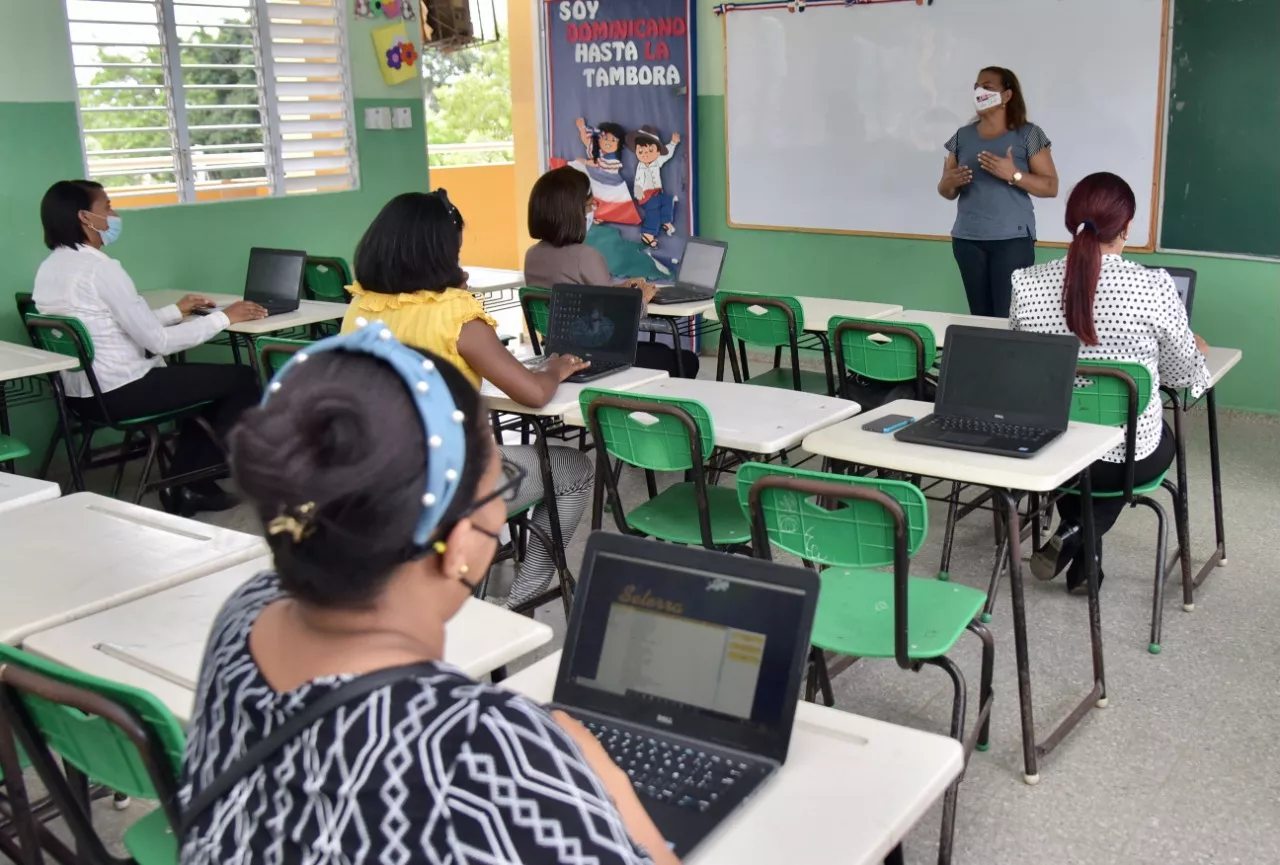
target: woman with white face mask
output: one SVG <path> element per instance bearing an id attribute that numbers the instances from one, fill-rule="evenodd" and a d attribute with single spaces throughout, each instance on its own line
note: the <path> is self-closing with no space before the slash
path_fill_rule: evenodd
<path id="1" fill-rule="evenodd" d="M 1006 317 L 1009 313 L 1012 272 L 1034 264 L 1035 216 L 1031 197 L 1056 198 L 1059 184 L 1050 149 L 1051 144 L 1044 131 L 1027 120 L 1027 111 L 1019 81 L 1012 71 L 999 67 L 986 67 L 978 74 L 973 96 L 978 118 L 960 130 L 944 145 L 948 153 L 937 189 L 944 198 L 957 201 L 957 217 L 952 230 L 954 256 L 961 272 L 971 315 Z"/>
<path id="2" fill-rule="evenodd" d="M 135 418 L 167 412 L 206 401 L 202 416 L 219 435 L 228 431 L 245 409 L 256 403 L 260 394 L 255 373 L 246 365 L 186 363 L 167 367 L 164 358 L 204 343 L 231 324 L 263 318 L 267 312 L 255 303 L 240 301 L 201 317 L 190 317 L 194 309 L 214 306 L 206 298 L 191 293 L 176 304 L 153 310 L 139 294 L 122 265 L 102 251 L 120 236 L 123 223 L 102 186 L 90 180 L 57 181 L 46 193 L 40 205 L 45 245 L 52 251 L 37 271 L 32 296 L 39 313 L 72 317 L 82 322 L 94 345 L 93 370 L 102 395 L 97 400 L 84 372 L 61 372 L 70 410 L 78 416 L 101 421 L 104 410 L 117 419 Z M 168 474 L 170 478 L 216 467 L 223 462 L 221 442 L 212 441 L 198 421 L 183 422 Z M 224 510 L 236 504 L 212 479 L 205 479 L 170 489 L 164 503 L 172 510 L 188 515 L 202 511 Z"/>

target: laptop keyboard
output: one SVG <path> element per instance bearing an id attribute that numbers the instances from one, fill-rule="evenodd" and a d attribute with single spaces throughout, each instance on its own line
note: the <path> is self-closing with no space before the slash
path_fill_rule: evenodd
<path id="1" fill-rule="evenodd" d="M 985 435 L 990 437 L 1022 440 L 1036 439 L 1046 434 L 1046 430 L 1040 428 L 965 418 L 934 415 L 931 424 L 947 432 L 956 432 L 975 435 Z"/>
<path id="2" fill-rule="evenodd" d="M 585 380 L 589 377 L 594 378 L 599 377 L 602 373 L 606 373 L 629 366 L 626 363 L 617 361 L 592 361 L 591 366 L 571 376 L 566 380 L 572 382 Z"/>
<path id="3" fill-rule="evenodd" d="M 587 721 L 584 726 L 594 735 L 617 765 L 626 772 L 638 794 L 682 807 L 705 812 L 735 787 L 750 771 L 748 764 L 703 751 L 678 745 L 616 728 L 602 723 Z"/>

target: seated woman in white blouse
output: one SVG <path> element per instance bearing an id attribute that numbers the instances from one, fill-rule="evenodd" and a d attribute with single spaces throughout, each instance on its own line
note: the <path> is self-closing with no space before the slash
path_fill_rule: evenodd
<path id="1" fill-rule="evenodd" d="M 1136 439 L 1134 485 L 1158 478 L 1171 465 L 1176 451 L 1172 433 L 1163 423 L 1159 386 L 1189 387 L 1197 397 L 1209 385 L 1204 353 L 1208 346 L 1189 329 L 1186 310 L 1167 271 L 1149 268 L 1121 257 L 1135 211 L 1135 194 L 1123 179 L 1111 173 L 1096 173 L 1085 178 L 1073 189 L 1066 207 L 1066 225 L 1074 235 L 1067 257 L 1014 272 L 1010 321 L 1011 329 L 1056 334 L 1071 334 L 1080 338 L 1080 361 L 1097 360 L 1139 362 L 1151 372 L 1153 384 L 1150 400 L 1139 415 Z M 1057 504 L 1062 523 L 1049 543 L 1032 559 L 1031 568 L 1037 578 L 1050 581 L 1068 566 L 1068 590 L 1084 591 L 1079 498 L 1065 495 Z M 1125 448 L 1122 443 L 1093 465 L 1091 476 L 1094 491 L 1123 491 Z M 1112 527 L 1125 505 L 1119 497 L 1093 500 L 1100 563 L 1102 536 Z"/>
<path id="2" fill-rule="evenodd" d="M 89 180 L 58 181 L 46 193 L 40 205 L 45 244 L 52 251 L 37 271 L 32 297 L 40 313 L 79 318 L 94 344 L 93 368 L 106 409 L 115 418 L 127 419 L 170 411 L 209 400 L 203 416 L 220 435 L 228 431 L 245 409 L 255 404 L 261 393 L 251 367 L 225 364 L 184 364 L 168 367 L 163 358 L 204 343 L 231 324 L 265 317 L 266 311 L 257 304 L 241 301 L 202 317 L 186 318 L 194 309 L 214 305 L 199 295 L 187 295 L 177 303 L 152 311 L 120 264 L 101 250 L 119 236 L 122 223 L 102 186 Z M 210 440 L 200 424 L 191 421 L 181 428 L 170 473 L 174 476 L 214 466 L 223 461 L 221 445 Z M 175 509 L 185 513 L 226 509 L 235 503 L 214 481 L 203 481 L 172 491 Z M 71 410 L 82 417 L 101 420 L 102 411 L 83 372 L 63 372 L 62 377 Z"/>

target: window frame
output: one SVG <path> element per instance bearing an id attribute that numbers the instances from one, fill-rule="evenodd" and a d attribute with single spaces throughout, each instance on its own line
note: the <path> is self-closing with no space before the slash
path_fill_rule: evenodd
<path id="1" fill-rule="evenodd" d="M 177 29 L 186 25 L 178 23 L 173 7 L 182 5 L 201 6 L 198 0 L 129 0 L 156 9 L 163 79 L 164 112 L 170 129 L 174 182 L 171 193 L 167 184 L 156 188 L 155 195 L 174 195 L 178 200 L 153 203 L 130 203 L 130 197 L 147 197 L 146 187 L 112 202 L 123 209 L 148 209 L 360 191 L 361 184 L 355 99 L 350 46 L 350 13 L 347 0 L 330 0 L 341 92 L 343 130 L 341 137 L 348 160 L 349 185 L 335 189 L 322 184 L 314 189 L 288 190 L 281 120 L 291 103 L 279 101 L 276 78 L 283 75 L 274 55 L 270 9 L 273 0 L 250 0 L 251 5 L 244 7 L 251 14 L 252 54 L 259 101 L 254 105 L 262 122 L 265 193 L 225 198 L 201 198 L 191 143 L 186 89 L 182 77 L 182 48 Z M 66 0 L 61 0 L 72 78 L 75 83 L 75 104 L 83 177 L 92 180 L 81 96 L 83 89 L 77 76 L 78 67 L 92 64 L 76 64 L 76 47 L 96 44 L 72 39 L 72 16 Z M 307 3 L 301 3 L 298 9 L 306 11 Z M 110 45 L 100 45 L 99 50 L 109 50 Z M 280 27 L 296 26 L 288 23 L 274 25 Z"/>

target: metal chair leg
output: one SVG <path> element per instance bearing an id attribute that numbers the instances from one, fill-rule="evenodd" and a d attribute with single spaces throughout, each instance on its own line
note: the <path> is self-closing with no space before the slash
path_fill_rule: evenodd
<path id="1" fill-rule="evenodd" d="M 1190 562 L 1190 548 L 1189 525 L 1185 499 L 1181 495 L 1182 490 L 1167 478 L 1161 484 L 1173 496 L 1175 528 L 1180 552 L 1178 559 L 1182 574 L 1183 604 L 1184 611 L 1190 612 L 1194 610 L 1194 598 L 1195 578 Z"/>
<path id="2" fill-rule="evenodd" d="M 118 497 L 119 491 L 122 483 L 127 460 L 127 456 L 133 440 L 133 432 L 131 431 L 125 434 L 120 447 L 120 458 L 117 465 L 110 493 L 112 498 Z"/>
<path id="3" fill-rule="evenodd" d="M 1165 563 L 1168 539 L 1167 516 L 1161 505 L 1156 501 L 1146 496 L 1138 496 L 1131 502 L 1131 508 L 1141 504 L 1149 508 L 1155 515 L 1157 522 L 1157 543 L 1149 649 L 1150 654 L 1159 654 L 1161 650 L 1162 624 L 1164 597 L 1164 588 L 1167 576 Z M 1176 502 L 1177 490 L 1172 491 Z"/>
<path id="4" fill-rule="evenodd" d="M 990 728 L 993 699 L 993 682 L 995 651 L 994 637 L 984 625 L 977 621 L 973 621 L 966 627 L 982 641 L 982 662 L 979 711 L 976 731 L 975 748 L 980 751 L 986 751 L 989 747 Z"/>
<path id="5" fill-rule="evenodd" d="M 941 668 L 952 678 L 954 690 L 951 736 L 963 744 L 963 735 L 967 700 L 966 683 L 962 672 L 956 664 L 944 655 L 923 662 Z M 945 794 L 938 857 L 938 865 L 947 865 L 951 862 L 954 842 L 954 827 L 956 815 L 959 785 L 963 779 L 963 773 L 950 786 Z"/>
<path id="6" fill-rule="evenodd" d="M 162 444 L 158 428 L 150 424 L 142 428 L 148 438 L 149 444 L 141 475 L 138 482 L 133 499 L 133 504 L 139 504 L 148 489 L 148 483 L 151 472 Z"/>
<path id="7" fill-rule="evenodd" d="M 937 579 L 945 581 L 949 579 L 949 570 L 957 518 L 957 514 L 961 484 L 957 482 L 952 482 L 951 492 L 948 498 L 948 511 L 945 526 L 941 560 Z"/>

